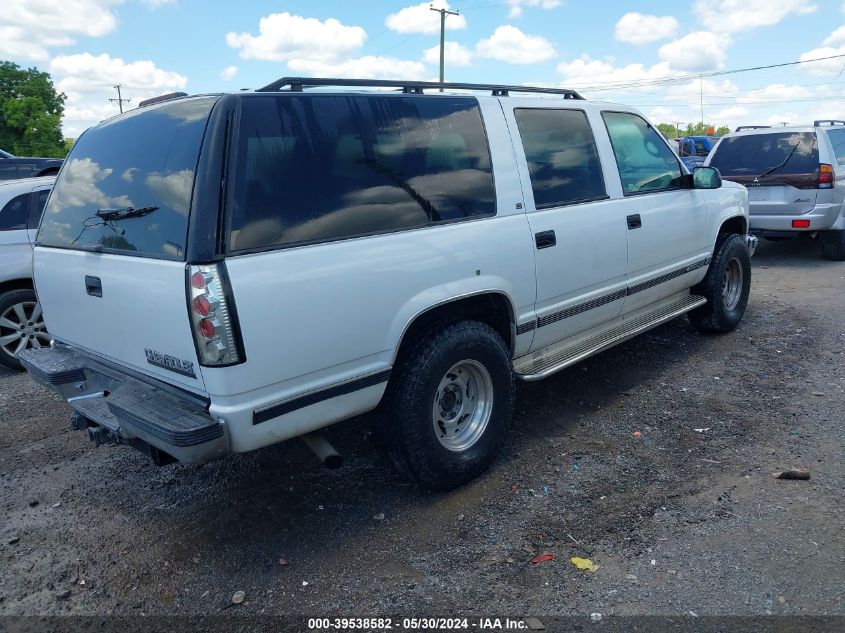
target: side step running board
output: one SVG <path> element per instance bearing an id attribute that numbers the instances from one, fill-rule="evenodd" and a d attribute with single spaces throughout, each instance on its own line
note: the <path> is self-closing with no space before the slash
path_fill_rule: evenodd
<path id="1" fill-rule="evenodd" d="M 614 320 L 575 338 L 563 340 L 514 360 L 513 365 L 517 378 L 527 381 L 534 381 L 542 379 L 599 352 L 629 339 L 706 303 L 706 298 L 694 295 L 685 294 L 681 296 L 675 296 L 658 304 Z"/>

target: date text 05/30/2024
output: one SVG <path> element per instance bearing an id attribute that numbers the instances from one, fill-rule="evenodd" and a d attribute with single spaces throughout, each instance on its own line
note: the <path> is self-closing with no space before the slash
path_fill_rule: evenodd
<path id="1" fill-rule="evenodd" d="M 531 628 L 525 619 L 517 618 L 425 618 L 379 618 L 309 618 L 307 624 L 308 630 L 352 630 L 356 629 L 371 630 L 482 630 L 527 630 Z"/>

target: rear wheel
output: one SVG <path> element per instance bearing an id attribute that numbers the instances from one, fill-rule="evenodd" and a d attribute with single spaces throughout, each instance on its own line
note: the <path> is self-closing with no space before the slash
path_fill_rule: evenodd
<path id="1" fill-rule="evenodd" d="M 823 256 L 825 259 L 833 261 L 845 261 L 845 230 L 831 230 L 822 232 L 819 235 Z"/>
<path id="2" fill-rule="evenodd" d="M 689 313 L 689 319 L 694 326 L 704 331 L 725 332 L 733 330 L 739 323 L 744 315 L 750 291 L 751 266 L 748 248 L 742 236 L 732 234 L 721 237 L 717 244 L 705 279 L 692 289 L 691 293 L 707 297 L 707 303 Z"/>
<path id="3" fill-rule="evenodd" d="M 514 384 L 509 351 L 501 337 L 487 324 L 474 321 L 463 321 L 445 325 L 418 339 L 397 364 L 377 418 L 375 431 L 381 446 L 395 466 L 402 474 L 426 488 L 437 490 L 448 490 L 462 485 L 485 471 L 494 460 L 506 438 L 513 412 Z"/>
<path id="4" fill-rule="evenodd" d="M 49 346 L 51 338 L 47 332 L 40 306 L 37 300 L 34 290 L 26 289 L 17 289 L 0 294 L 0 363 L 17 370 L 23 369 L 17 355 L 25 349 Z"/>

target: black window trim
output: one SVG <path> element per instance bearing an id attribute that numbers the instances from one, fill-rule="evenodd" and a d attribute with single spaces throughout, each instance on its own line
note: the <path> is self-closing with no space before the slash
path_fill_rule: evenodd
<path id="1" fill-rule="evenodd" d="M 604 195 L 598 197 L 579 199 L 561 203 L 544 203 L 537 206 L 534 196 L 533 184 L 531 180 L 530 170 L 528 170 L 529 182 L 534 209 L 538 211 L 550 209 L 562 208 L 580 204 L 609 200 L 610 196 L 607 190 L 607 182 L 605 177 L 604 168 L 599 150 L 596 141 L 595 134 L 588 112 L 582 108 L 550 107 L 531 106 L 529 107 L 513 107 L 513 112 L 521 147 L 523 151 L 523 157 L 527 170 L 528 162 L 521 130 L 516 115 L 517 110 L 538 110 L 545 111 L 549 110 L 560 111 L 574 111 L 581 112 L 584 116 L 591 134 L 593 143 L 601 172 Z"/>
<path id="2" fill-rule="evenodd" d="M 474 101 L 481 123 L 490 162 L 490 171 L 493 193 L 493 212 L 475 215 L 470 217 L 426 222 L 404 227 L 386 229 L 347 235 L 241 249 L 232 249 L 230 243 L 235 186 L 227 186 L 225 194 L 224 233 L 220 238 L 221 248 L 221 256 L 225 258 L 299 248 L 405 232 L 423 230 L 461 223 L 483 221 L 498 217 L 498 202 L 492 152 L 490 146 L 486 124 L 478 98 L 470 95 L 449 95 Z M 241 105 L 243 98 L 338 97 L 386 97 L 415 99 L 420 98 L 439 98 L 435 95 L 415 96 L 402 93 L 389 93 L 374 95 L 370 93 L 324 93 L 311 94 L 303 93 L 271 93 L 243 95 L 238 104 L 234 117 L 235 122 L 229 141 L 226 164 L 227 174 L 234 178 L 238 168 L 237 158 L 242 118 L 242 109 Z"/>
<path id="3" fill-rule="evenodd" d="M 601 115 L 602 121 L 613 151 L 613 155 L 620 181 L 623 197 L 630 197 L 690 189 L 689 185 L 683 177 L 689 174 L 682 162 L 668 144 L 668 142 L 663 136 L 649 121 L 639 114 L 633 112 L 621 110 L 601 110 Z M 632 192 L 626 192 L 622 183 L 622 176 L 616 156 L 616 149 L 613 143 L 613 139 L 607 126 L 607 122 L 605 116 L 606 113 L 631 115 L 640 119 L 651 129 L 654 130 L 667 148 L 670 151 L 679 167 L 680 175 L 678 185 L 663 188 Z"/>
<path id="4" fill-rule="evenodd" d="M 26 192 L 15 195 L 4 204 L 0 209 L 0 213 L 15 200 L 19 198 L 26 197 L 25 206 L 24 225 L 21 227 L 14 227 L 4 228 L 2 224 L 2 215 L 0 215 L 0 232 L 28 230 L 28 221 L 29 213 L 32 197 L 32 192 L 27 190 Z"/>

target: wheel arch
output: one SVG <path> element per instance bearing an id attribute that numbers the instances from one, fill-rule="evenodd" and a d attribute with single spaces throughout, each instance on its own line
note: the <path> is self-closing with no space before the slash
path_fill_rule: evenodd
<path id="1" fill-rule="evenodd" d="M 34 290 L 34 285 L 32 279 L 23 278 L 19 279 L 16 279 L 0 282 L 0 295 L 9 291 L 26 289 Z"/>
<path id="2" fill-rule="evenodd" d="M 498 290 L 485 290 L 443 300 L 420 311 L 407 321 L 393 351 L 392 365 L 395 365 L 403 353 L 417 337 L 439 324 L 466 319 L 477 320 L 488 324 L 501 336 L 509 350 L 513 353 L 516 337 L 515 312 L 512 300 L 505 292 Z"/>
<path id="3" fill-rule="evenodd" d="M 748 219 L 743 215 L 736 215 L 723 220 L 720 226 L 718 233 L 719 236 L 730 234 L 746 235 L 748 230 Z"/>

